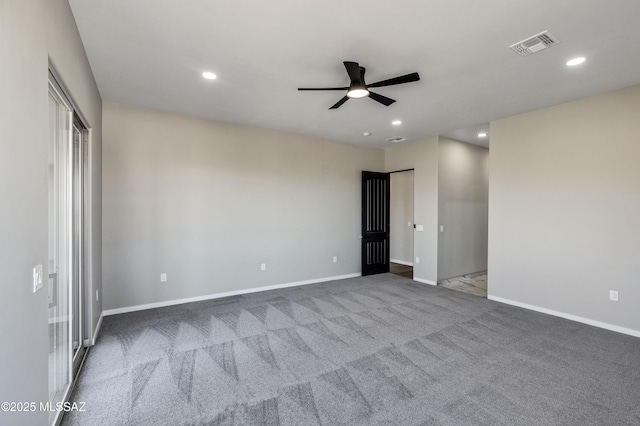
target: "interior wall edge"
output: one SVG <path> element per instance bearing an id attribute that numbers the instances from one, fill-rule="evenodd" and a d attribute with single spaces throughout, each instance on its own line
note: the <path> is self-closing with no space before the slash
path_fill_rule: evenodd
<path id="1" fill-rule="evenodd" d="M 437 286 L 437 283 L 433 281 L 421 278 L 415 277 L 414 275 L 413 281 L 416 281 L 423 284 L 429 284 L 427 285 Z"/>
<path id="2" fill-rule="evenodd" d="M 104 316 L 104 311 L 101 311 L 100 316 L 93 331 L 91 340 L 90 345 L 91 346 L 95 345 L 100 332 L 101 327 Z"/>

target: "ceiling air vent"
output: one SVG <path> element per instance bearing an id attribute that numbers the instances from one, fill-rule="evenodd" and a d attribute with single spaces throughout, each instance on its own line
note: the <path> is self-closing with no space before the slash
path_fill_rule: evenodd
<path id="1" fill-rule="evenodd" d="M 529 56 L 539 51 L 553 46 L 561 42 L 547 30 L 510 46 L 510 48 L 522 56 Z"/>
<path id="2" fill-rule="evenodd" d="M 402 142 L 406 140 L 406 138 L 402 137 L 393 137 L 385 139 L 385 141 L 394 143 L 398 143 Z"/>

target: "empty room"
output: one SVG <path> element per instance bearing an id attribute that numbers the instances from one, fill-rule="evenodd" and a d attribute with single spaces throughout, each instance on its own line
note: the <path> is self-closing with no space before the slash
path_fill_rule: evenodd
<path id="1" fill-rule="evenodd" d="M 0 217 L 0 425 L 640 425 L 640 54 L 640 4 L 637 0 L 583 1 L 434 0 L 397 2 L 148 0 L 4 0 L 0 2 Z"/>

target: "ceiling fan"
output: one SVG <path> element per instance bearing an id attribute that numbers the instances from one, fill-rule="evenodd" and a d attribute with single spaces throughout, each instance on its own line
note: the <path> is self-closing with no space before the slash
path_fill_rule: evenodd
<path id="1" fill-rule="evenodd" d="M 345 61 L 343 63 L 351 81 L 349 87 L 317 88 L 298 88 L 299 91 L 341 90 L 347 90 L 346 96 L 341 99 L 329 109 L 337 109 L 351 98 L 359 98 L 368 97 L 386 106 L 393 104 L 395 100 L 370 91 L 369 88 L 374 88 L 402 84 L 421 80 L 417 72 L 416 72 L 366 85 L 364 77 L 366 69 L 360 66 L 357 62 Z"/>

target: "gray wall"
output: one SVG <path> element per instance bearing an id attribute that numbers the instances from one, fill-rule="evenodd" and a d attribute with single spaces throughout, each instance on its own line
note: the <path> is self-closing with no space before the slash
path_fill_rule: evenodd
<path id="1" fill-rule="evenodd" d="M 50 63 L 74 104 L 90 129 L 91 146 L 90 171 L 90 191 L 92 215 L 91 220 L 91 233 L 92 243 L 90 248 L 91 264 L 89 292 L 91 296 L 91 320 L 90 328 L 94 330 L 102 312 L 102 299 L 96 299 L 96 290 L 100 296 L 102 289 L 102 101 L 88 61 L 67 0 L 49 0 L 47 4 L 47 35 Z"/>
<path id="2" fill-rule="evenodd" d="M 634 330 L 640 332 L 640 172 L 640 85 L 629 88 L 508 118 L 491 123 L 491 160 L 489 214 L 489 295 L 497 297 Z M 609 301 L 609 290 L 619 290 L 620 302 Z"/>
<path id="3" fill-rule="evenodd" d="M 104 112 L 103 188 L 104 228 L 104 309 L 112 309 L 356 273 L 360 271 L 361 170 L 381 171 L 384 166 L 384 151 L 272 131 L 221 123 L 117 104 L 105 103 Z M 168 273 L 168 282 L 160 283 L 160 273 Z M 267 271 L 260 271 L 260 263 L 267 263 Z M 338 256 L 338 263 L 332 263 L 333 256 Z"/>
<path id="4" fill-rule="evenodd" d="M 487 260 L 489 152 L 486 148 L 442 137 L 439 137 L 438 198 L 438 215 L 439 225 L 444 227 L 444 232 L 439 232 L 438 243 L 438 279 L 444 279 L 487 270 Z"/>
<path id="5" fill-rule="evenodd" d="M 93 184 L 95 205 L 99 210 L 100 167 L 101 101 L 79 39 L 68 4 L 63 0 L 10 0 L 0 2 L 0 151 L 0 198 L 2 205 L 0 212 L 0 274 L 2 293 L 0 302 L 0 401 L 24 401 L 45 402 L 48 398 L 48 343 L 47 316 L 48 308 L 45 288 L 34 294 L 31 290 L 32 268 L 39 263 L 47 267 L 48 210 L 48 95 L 47 82 L 48 56 L 54 63 L 70 92 L 94 129 L 94 161 L 99 165 L 94 168 Z M 0 412 L 0 424 L 23 425 L 47 424 L 47 412 L 13 413 Z M 95 268 L 100 268 L 100 211 L 94 211 L 97 228 L 94 238 Z M 94 285 L 100 287 L 100 276 L 94 276 Z"/>
<path id="6" fill-rule="evenodd" d="M 413 189 L 414 171 L 404 171 L 406 172 L 392 173 L 390 176 L 390 257 L 392 261 L 399 261 L 405 263 L 413 264 L 413 242 L 414 190 Z"/>
<path id="7" fill-rule="evenodd" d="M 397 146 L 385 149 L 385 171 L 392 171 L 410 169 L 414 169 L 414 220 L 417 225 L 423 225 L 424 231 L 414 231 L 414 279 L 435 284 L 437 280 L 437 251 L 438 237 L 437 232 L 438 176 L 438 137 L 433 137 L 424 140 Z M 420 262 L 416 264 L 416 258 L 420 258 Z"/>

